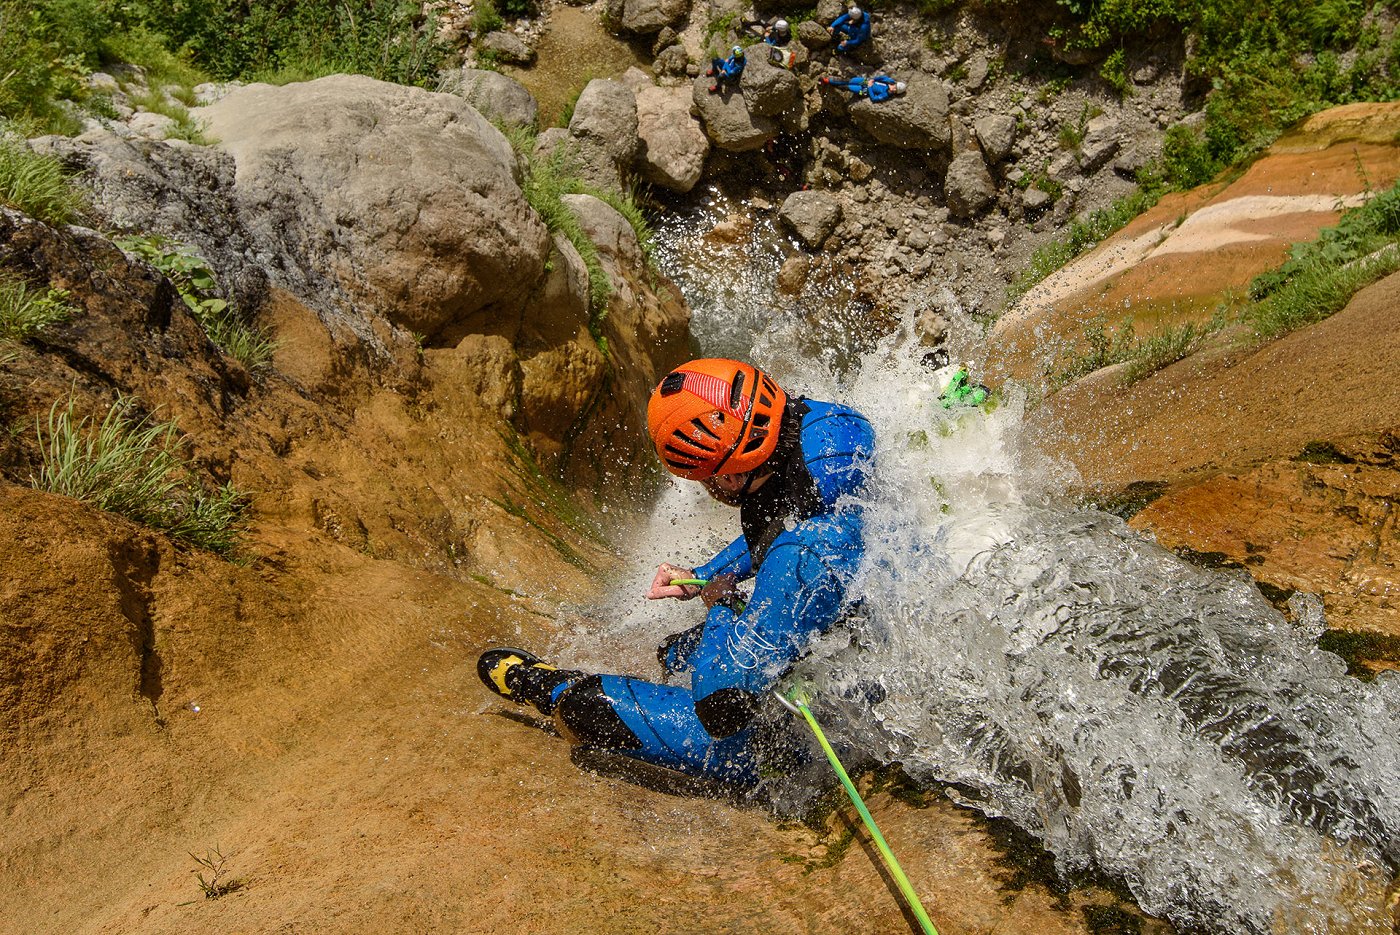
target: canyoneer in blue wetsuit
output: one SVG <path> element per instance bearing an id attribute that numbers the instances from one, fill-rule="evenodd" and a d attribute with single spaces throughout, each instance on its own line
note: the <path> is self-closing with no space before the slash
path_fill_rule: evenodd
<path id="1" fill-rule="evenodd" d="M 715 77 L 715 82 L 708 89 L 710 93 L 719 93 L 724 87 L 733 86 L 738 84 L 746 63 L 746 55 L 743 46 L 736 45 L 732 47 L 730 58 L 724 59 L 714 58 L 710 69 L 706 72 L 707 76 Z"/>
<path id="2" fill-rule="evenodd" d="M 837 44 L 837 53 L 850 54 L 870 39 L 871 31 L 870 16 L 856 6 L 851 6 L 848 11 L 833 21 L 828 28 L 828 32 L 833 38 L 839 35 L 846 37 Z"/>
<path id="3" fill-rule="evenodd" d="M 766 695 L 803 653 L 810 639 L 841 621 L 847 613 L 846 588 L 863 555 L 861 506 L 855 499 L 866 483 L 874 448 L 874 434 L 868 419 L 847 406 L 787 396 L 768 375 L 748 364 L 726 359 L 702 359 L 685 364 L 667 375 L 653 393 L 648 410 L 649 428 L 659 456 L 672 474 L 701 482 L 716 500 L 739 507 L 743 534 L 708 562 L 694 568 L 662 563 L 646 596 L 652 599 L 701 597 L 708 609 L 702 624 L 663 640 L 657 654 L 668 677 L 689 674 L 689 687 L 555 668 L 522 649 L 490 649 L 479 658 L 478 673 L 491 691 L 553 716 L 563 735 L 574 742 L 686 773 L 743 786 L 758 781 L 757 716 Z M 752 577 L 752 594 L 744 602 L 736 585 Z M 706 586 L 681 582 L 707 578 Z"/>
<path id="4" fill-rule="evenodd" d="M 859 97 L 869 98 L 872 102 L 880 102 L 905 93 L 908 85 L 883 74 L 870 77 L 856 76 L 846 79 L 835 79 L 824 77 L 820 79 L 821 84 L 846 90 Z"/>

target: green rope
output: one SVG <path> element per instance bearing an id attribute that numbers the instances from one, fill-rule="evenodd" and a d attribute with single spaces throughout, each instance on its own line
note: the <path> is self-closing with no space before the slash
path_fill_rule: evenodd
<path id="1" fill-rule="evenodd" d="M 906 903 L 917 919 L 926 935 L 938 935 L 937 930 L 929 919 L 920 900 L 888 845 L 856 788 L 808 707 L 804 689 L 799 685 L 792 688 L 791 699 L 785 698 L 774 688 L 774 694 L 788 710 L 803 717 L 816 737 L 876 844 Z M 704 587 L 709 580 L 695 578 L 685 579 L 670 579 L 670 584 L 674 586 L 694 585 Z"/>
<path id="2" fill-rule="evenodd" d="M 774 694 L 784 706 L 794 713 L 802 716 L 816 737 L 853 803 L 857 809 L 877 846 L 906 903 L 927 935 L 938 935 L 937 930 L 929 919 L 919 898 L 888 845 L 856 788 L 808 707 L 802 689 L 799 685 L 792 690 L 791 699 L 785 698 L 775 689 Z"/>

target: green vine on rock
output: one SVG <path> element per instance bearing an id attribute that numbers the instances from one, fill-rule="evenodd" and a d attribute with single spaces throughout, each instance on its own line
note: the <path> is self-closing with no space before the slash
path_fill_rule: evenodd
<path id="1" fill-rule="evenodd" d="M 269 364 L 277 345 L 265 332 L 244 322 L 232 305 L 220 295 L 217 280 L 207 261 L 183 244 L 158 234 L 119 236 L 113 240 L 120 248 L 143 259 L 166 276 L 175 288 L 210 341 L 223 352 L 239 361 L 251 371 L 256 372 Z"/>

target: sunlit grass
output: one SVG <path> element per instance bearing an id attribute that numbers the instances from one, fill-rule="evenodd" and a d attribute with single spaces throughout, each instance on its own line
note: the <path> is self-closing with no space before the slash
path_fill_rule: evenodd
<path id="1" fill-rule="evenodd" d="M 136 401 L 119 396 L 101 421 L 75 416 L 75 400 L 54 404 L 36 431 L 42 456 L 42 470 L 32 483 L 36 488 L 73 498 L 165 532 L 177 540 L 227 556 L 238 545 L 247 498 L 230 483 L 207 492 L 180 450 L 182 436 L 174 422 L 158 422 L 148 415 L 138 415 Z"/>

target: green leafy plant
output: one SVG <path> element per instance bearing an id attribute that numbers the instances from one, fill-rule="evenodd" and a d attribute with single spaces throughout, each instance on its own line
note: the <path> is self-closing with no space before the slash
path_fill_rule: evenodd
<path id="1" fill-rule="evenodd" d="M 41 474 L 31 481 L 36 488 L 77 499 L 168 533 L 174 539 L 221 554 L 230 555 L 238 544 L 248 497 L 228 483 L 207 492 L 180 449 L 183 437 L 174 422 L 154 422 L 150 415 L 139 415 L 136 400 L 120 395 L 99 424 L 88 417 L 76 418 L 74 400 L 52 405 L 46 422 L 36 426 L 42 458 Z"/>
<path id="2" fill-rule="evenodd" d="M 68 301 L 68 293 L 50 288 L 35 291 L 23 279 L 10 271 L 0 270 L 0 340 L 20 341 L 39 333 L 48 326 L 69 319 L 78 310 Z"/>
<path id="3" fill-rule="evenodd" d="M 1099 74 L 1104 81 L 1117 92 L 1120 98 L 1126 98 L 1131 96 L 1132 86 L 1126 70 L 1124 49 L 1120 48 L 1110 54 L 1100 67 Z"/>
<path id="4" fill-rule="evenodd" d="M 219 294 L 216 277 L 206 261 L 186 246 L 157 234 L 120 236 L 113 241 L 121 248 L 142 258 L 167 276 L 212 343 L 255 373 L 269 364 L 278 345 L 265 332 L 244 322 L 235 309 Z"/>
<path id="5" fill-rule="evenodd" d="M 80 216 L 86 206 L 86 200 L 56 159 L 35 153 L 23 141 L 0 128 L 0 202 L 50 224 L 67 224 Z"/>

